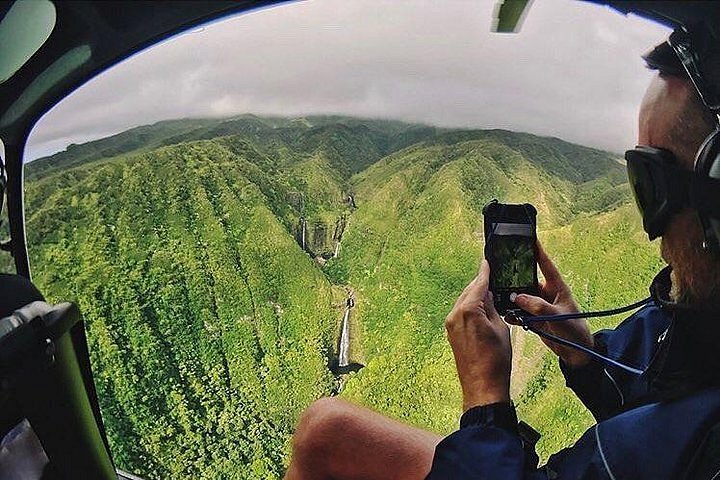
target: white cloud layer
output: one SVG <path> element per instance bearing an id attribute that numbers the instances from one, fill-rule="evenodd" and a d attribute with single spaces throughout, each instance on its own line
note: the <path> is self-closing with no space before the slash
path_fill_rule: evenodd
<path id="1" fill-rule="evenodd" d="M 225 116 L 241 113 L 295 115 L 330 113 L 406 120 L 453 127 L 504 128 L 552 136 L 613 151 L 622 151 L 635 143 L 637 108 L 652 73 L 645 69 L 640 55 L 665 38 L 668 30 L 655 24 L 582 1 L 535 0 L 519 35 L 489 33 L 495 1 L 447 0 L 314 0 L 278 6 L 226 19 L 171 39 L 127 60 L 89 82 L 48 113 L 35 128 L 29 144 L 28 158 L 32 159 L 64 149 L 70 143 L 80 143 L 140 125 L 171 118 Z"/>

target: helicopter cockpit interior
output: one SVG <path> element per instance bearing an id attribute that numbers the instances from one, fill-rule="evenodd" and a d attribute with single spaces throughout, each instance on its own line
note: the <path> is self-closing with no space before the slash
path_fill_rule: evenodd
<path id="1" fill-rule="evenodd" d="M 37 122 L 58 103 L 90 80 L 124 60 L 174 36 L 222 18 L 288 2 L 252 0 L 230 1 L 90 2 L 42 0 L 0 0 L 0 208 L 8 218 L 0 227 L 0 256 L 10 272 L 0 275 L 0 456 L 0 479 L 139 479 L 117 468 L 104 423 L 93 373 L 87 327 L 79 307 L 69 298 L 56 304 L 48 303 L 31 280 L 44 265 L 30 265 L 26 219 L 28 215 L 25 194 L 25 155 L 28 138 Z M 592 0 L 626 14 L 633 14 L 672 28 L 718 15 L 717 5 L 710 2 L 681 2 Z M 531 0 L 506 0 L 497 6 L 497 21 L 493 28 L 498 32 L 517 32 L 525 15 L 532 15 Z M 332 299 L 347 316 L 356 308 L 356 292 L 349 290 Z M 302 218 L 298 226 L 302 250 L 321 247 L 305 246 L 305 229 L 320 229 Z M 360 361 L 340 365 L 343 375 L 363 368 Z M 339 242 L 318 261 L 323 265 L 339 253 Z M 356 209 L 354 194 L 345 192 L 343 208 Z M 344 220 L 331 226 L 339 237 L 346 226 Z M 261 308 L 281 312 L 282 306 L 266 302 Z M 47 235 L 61 228 L 47 218 Z M 246 144 L 226 144 L 223 148 L 243 150 Z M 262 169 L 248 167 L 249 175 L 265 175 Z M 290 203 L 303 203 L 290 192 Z M 276 193 L 269 187 L 263 194 L 271 196 Z M 247 194 L 247 190 L 237 189 L 238 196 Z M 246 273 L 243 281 L 253 283 Z M 339 269 L 331 275 L 345 275 Z"/>

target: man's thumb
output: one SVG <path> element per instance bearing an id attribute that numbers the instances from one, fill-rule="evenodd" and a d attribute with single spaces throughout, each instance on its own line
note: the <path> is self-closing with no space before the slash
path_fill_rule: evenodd
<path id="1" fill-rule="evenodd" d="M 485 303 L 485 307 L 487 316 L 490 321 L 493 321 L 500 318 L 496 310 L 494 303 L 494 298 L 492 292 L 488 291 L 486 296 Z"/>
<path id="2" fill-rule="evenodd" d="M 554 306 L 543 299 L 539 297 L 525 294 L 520 294 L 515 297 L 514 303 L 522 309 L 534 315 L 546 315 L 554 313 Z"/>

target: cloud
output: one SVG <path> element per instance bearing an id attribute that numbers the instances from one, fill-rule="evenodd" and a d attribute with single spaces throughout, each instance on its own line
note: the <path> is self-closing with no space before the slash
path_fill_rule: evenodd
<path id="1" fill-rule="evenodd" d="M 77 143 L 112 134 L 135 126 L 172 118 L 222 116 L 244 113 L 294 115 L 330 113 L 409 120 L 450 127 L 505 128 L 553 136 L 618 152 L 635 143 L 637 110 L 644 89 L 652 75 L 638 57 L 668 34 L 663 27 L 591 4 L 558 0 L 534 2 L 519 35 L 489 33 L 494 3 L 463 0 L 319 0 L 287 4 L 226 19 L 173 38 L 127 60 L 90 81 L 49 112 L 34 129 L 28 148 L 28 159 L 43 156 Z"/>

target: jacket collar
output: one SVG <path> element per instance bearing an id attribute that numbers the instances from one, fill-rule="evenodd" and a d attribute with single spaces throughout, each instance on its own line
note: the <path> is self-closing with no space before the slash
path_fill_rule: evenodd
<path id="1" fill-rule="evenodd" d="M 671 282 L 671 268 L 668 266 L 658 273 L 651 285 L 650 292 L 657 306 L 663 310 L 671 319 L 669 328 L 660 344 L 659 350 L 646 374 L 652 386 L 672 397 L 681 396 L 688 392 L 720 383 L 720 356 L 716 353 L 720 345 L 720 313 L 716 310 L 698 309 L 689 304 L 675 302 L 670 298 Z"/>

